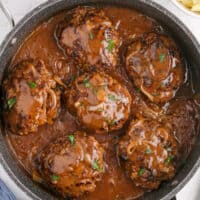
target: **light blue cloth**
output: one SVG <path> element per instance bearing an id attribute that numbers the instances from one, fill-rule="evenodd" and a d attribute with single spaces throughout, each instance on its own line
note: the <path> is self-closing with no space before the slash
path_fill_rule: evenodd
<path id="1" fill-rule="evenodd" d="M 9 190 L 5 184 L 0 180 L 0 200 L 16 200 L 16 199 L 12 192 L 10 191 Z"/>

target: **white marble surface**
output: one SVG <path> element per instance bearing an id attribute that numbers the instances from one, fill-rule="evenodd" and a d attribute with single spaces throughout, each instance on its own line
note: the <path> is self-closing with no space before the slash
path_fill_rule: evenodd
<path id="1" fill-rule="evenodd" d="M 200 17 L 194 17 L 188 16 L 185 12 L 181 10 L 173 4 L 171 0 L 153 0 L 163 5 L 168 9 L 173 11 L 188 27 L 193 33 L 200 43 Z M 7 7 L 8 7 L 10 11 L 13 15 L 16 22 L 17 22 L 29 11 L 39 4 L 45 1 L 46 0 L 2 0 Z M 192 179 L 189 182 L 177 195 L 177 199 L 180 200 L 199 200 L 200 198 L 200 169 L 199 169 Z M 8 186 L 13 192 L 16 196 L 18 200 L 29 200 L 29 198 L 21 191 L 17 187 L 9 178 L 2 167 L 0 167 L 0 177 Z M 1 11 L 0 12 L 0 44 L 10 29 L 9 24 L 6 20 Z"/>

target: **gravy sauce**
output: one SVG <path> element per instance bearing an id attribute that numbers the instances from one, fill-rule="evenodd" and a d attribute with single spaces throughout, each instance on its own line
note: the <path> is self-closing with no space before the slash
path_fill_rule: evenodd
<path id="1" fill-rule="evenodd" d="M 89 134 L 94 135 L 97 140 L 105 147 L 106 151 L 105 160 L 107 164 L 105 172 L 102 181 L 98 183 L 95 192 L 86 195 L 81 198 L 83 200 L 108 200 L 135 199 L 141 196 L 144 192 L 143 190 L 135 186 L 133 182 L 128 178 L 123 170 L 120 166 L 116 153 L 116 144 L 118 140 L 118 136 L 124 134 L 126 130 L 126 124 L 123 129 L 109 134 L 95 134 L 91 132 Z M 61 73 L 61 69 L 69 72 L 67 77 L 64 77 L 65 80 L 68 80 L 75 69 L 73 69 L 74 65 L 69 71 L 70 61 L 66 60 L 61 49 L 56 44 L 54 36 L 54 32 L 57 24 L 62 20 L 66 13 L 60 13 L 43 23 L 34 30 L 33 33 L 28 36 L 16 54 L 12 61 L 12 66 L 22 60 L 30 58 L 36 59 L 40 58 L 45 62 L 49 70 L 52 70 L 53 73 Z M 52 125 L 45 125 L 40 127 L 37 133 L 32 134 L 25 136 L 21 136 L 8 133 L 6 134 L 6 138 L 11 146 L 12 151 L 14 152 L 18 160 L 24 169 L 30 174 L 34 168 L 32 161 L 32 156 L 39 150 L 45 147 L 49 143 L 59 136 L 64 135 L 72 131 L 81 130 L 82 128 L 75 117 L 68 112 L 65 108 L 62 108 L 58 117 Z M 105 7 L 104 10 L 106 14 L 111 20 L 123 39 L 131 35 L 134 37 L 145 32 L 151 31 L 153 27 L 158 24 L 154 20 L 136 11 L 131 9 L 112 7 Z M 116 71 L 111 74 L 126 85 L 130 92 L 133 87 L 128 79 L 124 69 L 120 66 L 118 66 Z M 183 91 L 187 91 L 187 94 L 192 94 L 192 89 L 189 83 Z"/>

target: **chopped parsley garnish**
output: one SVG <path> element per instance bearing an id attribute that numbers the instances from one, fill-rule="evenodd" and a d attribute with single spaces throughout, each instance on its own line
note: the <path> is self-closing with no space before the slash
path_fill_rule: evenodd
<path id="1" fill-rule="evenodd" d="M 108 98 L 113 101 L 116 101 L 117 99 L 114 95 L 110 94 L 108 94 Z"/>
<path id="2" fill-rule="evenodd" d="M 73 134 L 69 134 L 71 135 L 68 135 L 69 142 L 72 144 L 76 143 L 75 142 L 75 136 Z"/>
<path id="3" fill-rule="evenodd" d="M 98 108 L 98 112 L 103 112 L 103 108 Z"/>
<path id="4" fill-rule="evenodd" d="M 158 95 L 159 97 L 159 93 L 153 93 L 153 96 L 157 97 Z"/>
<path id="5" fill-rule="evenodd" d="M 33 89 L 36 88 L 36 83 L 35 83 L 31 81 L 30 83 L 29 81 L 29 87 Z"/>
<path id="6" fill-rule="evenodd" d="M 16 98 L 14 97 L 15 98 L 10 98 L 7 102 L 8 108 L 10 109 L 14 106 L 16 102 Z"/>
<path id="7" fill-rule="evenodd" d="M 90 88 L 91 86 L 92 85 L 88 82 L 89 83 L 85 83 L 85 87 L 87 88 Z"/>
<path id="8" fill-rule="evenodd" d="M 115 43 L 112 39 L 108 39 L 110 40 L 107 40 L 108 45 L 107 48 L 109 52 L 112 52 L 115 47 Z"/>
<path id="9" fill-rule="evenodd" d="M 84 106 L 84 103 L 82 102 L 80 102 L 79 106 L 80 104 L 80 107 Z"/>
<path id="10" fill-rule="evenodd" d="M 84 64 L 83 66 L 87 71 L 89 69 L 89 65 L 88 64 Z"/>
<path id="11" fill-rule="evenodd" d="M 117 136 L 116 134 L 113 138 L 114 140 L 118 140 L 119 138 L 118 134 Z"/>
<path id="12" fill-rule="evenodd" d="M 112 126 L 117 124 L 117 121 L 113 119 L 105 118 L 103 119 L 109 124 L 107 125 Z"/>
<path id="13" fill-rule="evenodd" d="M 140 91 L 140 88 L 136 88 L 135 91 L 138 93 L 140 93 L 141 89 Z"/>
<path id="14" fill-rule="evenodd" d="M 159 59 L 160 63 L 164 62 L 165 60 L 166 55 L 163 53 L 161 55 L 160 53 Z"/>
<path id="15" fill-rule="evenodd" d="M 173 161 L 174 157 L 175 156 L 172 155 L 168 156 L 169 157 L 165 160 L 165 164 L 169 164 Z"/>
<path id="16" fill-rule="evenodd" d="M 145 168 L 141 168 L 138 172 L 139 177 L 140 176 L 144 175 L 145 171 L 146 171 Z"/>
<path id="17" fill-rule="evenodd" d="M 96 96 L 97 95 L 98 89 L 95 87 L 93 87 L 93 92 Z"/>
<path id="18" fill-rule="evenodd" d="M 114 120 L 110 120 L 109 123 L 110 126 L 112 126 L 116 124 L 116 121 Z"/>
<path id="19" fill-rule="evenodd" d="M 70 81 L 74 81 L 76 76 L 73 74 L 70 76 Z"/>
<path id="20" fill-rule="evenodd" d="M 71 83 L 71 82 L 75 80 L 76 76 L 77 75 L 73 74 L 66 80 L 66 83 L 67 85 Z"/>
<path id="21" fill-rule="evenodd" d="M 89 39 L 93 40 L 94 39 L 94 35 L 91 31 L 89 34 Z"/>
<path id="22" fill-rule="evenodd" d="M 83 84 L 86 88 L 90 88 L 91 86 L 91 82 L 90 84 L 89 79 L 85 79 L 83 80 Z"/>
<path id="23" fill-rule="evenodd" d="M 160 86 L 163 87 L 167 86 L 166 85 L 166 83 L 165 82 L 161 82 Z"/>
<path id="24" fill-rule="evenodd" d="M 100 168 L 100 172 L 105 173 L 105 169 L 106 168 L 102 167 Z"/>
<path id="25" fill-rule="evenodd" d="M 95 170 L 99 170 L 100 168 L 97 160 L 94 160 L 92 164 L 92 168 Z"/>
<path id="26" fill-rule="evenodd" d="M 166 149 L 169 153 L 170 151 L 171 153 L 172 149 L 171 147 L 167 147 Z"/>
<path id="27" fill-rule="evenodd" d="M 59 180 L 59 176 L 57 175 L 52 175 L 52 177 L 51 177 L 53 181 L 58 181 Z"/>
<path id="28" fill-rule="evenodd" d="M 151 154 L 152 152 L 150 148 L 147 148 L 145 151 L 146 154 Z"/>

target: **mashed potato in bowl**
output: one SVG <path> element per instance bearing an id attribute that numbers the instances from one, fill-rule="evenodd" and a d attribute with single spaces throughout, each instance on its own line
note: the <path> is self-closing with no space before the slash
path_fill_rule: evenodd
<path id="1" fill-rule="evenodd" d="M 191 10 L 191 11 L 198 12 L 200 13 L 200 0 L 177 0 L 183 4 L 185 5 L 183 6 L 185 6 Z"/>

